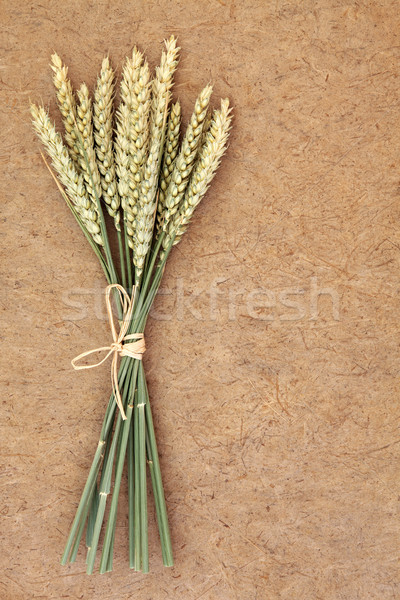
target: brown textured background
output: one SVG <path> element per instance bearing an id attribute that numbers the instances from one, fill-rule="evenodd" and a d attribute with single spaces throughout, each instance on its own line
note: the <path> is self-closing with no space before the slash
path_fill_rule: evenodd
<path id="1" fill-rule="evenodd" d="M 3 392 L 2 600 L 55 599 L 141 600 L 388 599 L 400 597 L 399 556 L 399 307 L 399 88 L 400 22 L 397 2 L 288 1 L 96 2 L 31 2 L 2 0 L 1 51 L 2 274 Z M 101 272 L 42 163 L 27 112 L 29 99 L 44 102 L 56 114 L 48 59 L 55 49 L 69 65 L 72 82 L 93 84 L 103 55 L 108 52 L 116 68 L 136 42 L 155 66 L 163 38 L 177 33 L 183 50 L 175 93 L 182 99 L 186 121 L 198 90 L 210 80 L 215 86 L 214 103 L 227 94 L 235 105 L 235 121 L 229 153 L 187 236 L 169 262 L 164 285 L 171 293 L 157 299 L 158 314 L 171 311 L 172 319 L 150 321 L 146 360 L 169 510 L 176 566 L 169 570 L 162 568 L 152 507 L 150 511 L 151 574 L 144 576 L 129 570 L 127 560 L 126 489 L 122 489 L 113 574 L 85 576 L 83 548 L 75 565 L 61 568 L 59 558 L 95 446 L 109 388 L 108 368 L 74 374 L 69 359 L 84 349 L 102 345 L 108 334 L 107 324 L 92 315 L 76 321 L 78 309 L 65 305 L 70 287 L 90 314 L 103 284 Z M 338 293 L 339 315 L 335 318 L 329 296 L 320 297 L 316 319 L 310 312 L 313 285 Z M 276 309 L 269 309 L 259 287 L 277 295 Z M 214 280 L 219 293 L 214 311 L 210 315 L 210 296 Z M 303 303 L 303 315 L 284 304 L 295 299 Z M 177 288 L 185 290 L 184 316 L 176 294 Z M 249 311 L 250 298 L 265 306 Z"/>

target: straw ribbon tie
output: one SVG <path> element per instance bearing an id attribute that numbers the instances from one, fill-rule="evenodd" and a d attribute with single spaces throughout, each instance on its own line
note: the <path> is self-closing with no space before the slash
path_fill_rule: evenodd
<path id="1" fill-rule="evenodd" d="M 118 284 L 110 284 L 105 290 L 107 313 L 110 325 L 113 341 L 109 346 L 100 347 L 83 353 L 74 358 L 71 363 L 75 370 L 91 369 L 102 365 L 112 354 L 111 371 L 111 377 L 113 393 L 118 407 L 124 421 L 126 417 L 122 402 L 118 381 L 118 367 L 119 357 L 129 356 L 134 359 L 141 360 L 146 349 L 143 332 L 127 334 L 130 324 L 134 305 L 135 295 L 135 287 L 133 288 L 131 299 L 123 287 Z M 111 289 L 117 289 L 122 306 L 123 318 L 120 327 L 119 333 L 117 333 L 111 305 Z M 85 365 L 76 364 L 82 359 L 92 354 L 107 351 L 108 351 L 104 358 L 95 364 Z"/>

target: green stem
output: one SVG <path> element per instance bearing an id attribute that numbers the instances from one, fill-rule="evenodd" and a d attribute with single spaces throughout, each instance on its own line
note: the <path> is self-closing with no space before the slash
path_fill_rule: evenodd
<path id="1" fill-rule="evenodd" d="M 162 232 L 154 247 L 150 249 L 151 256 L 152 254 L 151 260 L 146 269 L 144 277 L 142 286 L 141 293 L 144 297 L 147 292 L 151 277 L 161 244 L 164 236 L 164 232 Z"/>
<path id="2" fill-rule="evenodd" d="M 125 254 L 127 270 L 128 293 L 131 293 L 133 284 L 133 279 L 132 266 L 133 262 L 132 260 L 131 253 L 128 241 L 128 237 L 126 220 L 124 216 L 124 234 L 125 250 Z"/>
<path id="3" fill-rule="evenodd" d="M 61 564 L 65 565 L 68 561 L 71 550 L 80 525 L 82 516 L 86 508 L 86 505 L 90 496 L 93 484 L 96 480 L 100 467 L 106 440 L 114 419 L 115 411 L 115 402 L 114 395 L 111 394 L 104 418 L 99 441 L 92 463 L 86 483 L 84 487 L 78 507 L 72 524 L 63 555 L 61 560 Z M 119 385 L 122 386 L 126 376 L 128 363 L 127 358 L 122 358 L 118 379 Z"/>
<path id="4" fill-rule="evenodd" d="M 150 403 L 148 393 L 147 384 L 145 379 L 146 393 L 146 421 L 147 443 L 149 458 L 149 464 L 155 501 L 156 511 L 164 566 L 170 567 L 174 565 L 173 558 L 172 547 L 164 492 L 158 453 Z"/>
<path id="5" fill-rule="evenodd" d="M 86 484 L 84 488 L 78 508 L 71 529 L 64 552 L 62 557 L 61 564 L 65 565 L 68 561 L 68 558 L 77 532 L 79 528 L 83 514 L 85 510 L 87 502 L 88 502 L 93 488 L 93 484 L 96 480 L 102 456 L 102 453 L 105 442 L 100 440 L 98 444 Z"/>
<path id="6" fill-rule="evenodd" d="M 86 522 L 87 517 L 92 505 L 93 499 L 97 492 L 96 487 L 96 478 L 93 482 L 90 494 L 84 511 L 82 515 L 79 527 L 71 552 L 69 559 L 71 563 L 75 562 L 78 550 L 83 533 Z M 89 529 L 89 522 L 88 524 L 88 531 Z"/>
<path id="7" fill-rule="evenodd" d="M 139 440 L 138 444 L 139 448 L 139 463 L 140 497 L 140 519 L 141 541 L 141 564 L 143 573 L 149 573 L 148 538 L 148 521 L 147 498 L 146 463 L 146 423 L 145 416 L 146 396 L 144 371 L 142 361 L 140 367 L 138 385 L 138 418 Z"/>
<path id="8" fill-rule="evenodd" d="M 131 421 L 129 433 L 127 454 L 128 453 L 127 461 L 128 469 L 128 504 L 129 508 L 128 510 L 129 524 L 129 558 L 130 568 L 134 568 L 134 449 L 133 426 L 133 421 Z M 137 403 L 137 398 L 135 393 L 134 403 Z"/>
<path id="9" fill-rule="evenodd" d="M 87 573 L 91 574 L 93 571 L 96 553 L 101 529 L 103 522 L 107 498 L 110 493 L 111 487 L 111 481 L 114 459 L 118 443 L 120 427 L 123 421 L 119 410 L 109 454 L 104 467 L 104 477 L 100 483 L 99 493 L 100 499 L 99 507 L 93 533 L 92 543 L 87 560 Z M 125 409 L 128 386 L 123 386 L 122 401 Z M 130 378 L 132 375 L 132 362 L 130 359 L 128 369 L 128 379 L 130 382 Z"/>
<path id="10" fill-rule="evenodd" d="M 87 558 L 87 573 L 90 574 L 93 572 L 96 553 L 101 529 L 103 522 L 107 499 L 110 492 L 111 483 L 112 467 L 121 420 L 121 415 L 119 414 L 117 418 L 117 423 L 106 466 L 104 482 L 99 492 L 99 505 L 93 532 L 92 540 L 92 544 L 89 550 Z"/>
<path id="11" fill-rule="evenodd" d="M 104 572 L 107 572 L 112 570 L 113 558 L 113 552 L 115 537 L 115 526 L 112 533 L 112 537 L 110 549 L 109 558 Z M 122 427 L 119 432 L 117 446 L 116 452 L 116 456 L 118 457 L 120 449 L 121 444 L 122 432 Z"/>
<path id="12" fill-rule="evenodd" d="M 99 505 L 93 532 L 92 542 L 92 546 L 88 549 L 87 560 L 87 574 L 92 574 L 93 573 L 95 557 L 102 524 L 103 522 L 106 507 L 107 497 L 109 492 L 101 491 L 99 493 Z"/>
<path id="13" fill-rule="evenodd" d="M 125 266 L 124 248 L 122 240 L 122 237 L 121 230 L 117 230 L 118 243 L 119 249 L 120 260 L 120 264 L 122 283 L 123 286 L 126 290 L 127 284 Z"/>
<path id="14" fill-rule="evenodd" d="M 111 283 L 111 279 L 109 270 L 106 262 L 101 252 L 98 244 L 94 240 L 87 230 L 74 206 L 63 189 L 62 189 L 46 161 L 46 165 L 49 169 L 56 182 L 60 192 L 86 238 L 92 249 L 96 255 L 104 272 L 106 278 L 109 284 Z"/>
<path id="15" fill-rule="evenodd" d="M 154 252 L 151 263 L 147 272 L 141 293 L 135 308 L 134 314 L 132 320 L 133 326 L 130 331 L 138 331 L 137 327 L 142 327 L 141 331 L 143 331 L 146 320 L 152 304 L 159 288 L 165 267 L 165 264 L 171 250 L 175 237 L 172 237 L 168 246 L 165 250 L 163 258 L 159 262 L 155 270 L 153 278 L 150 286 L 150 290 L 147 292 L 152 272 L 158 252 Z M 162 241 L 162 236 L 160 236 Z"/>
<path id="16" fill-rule="evenodd" d="M 92 542 L 94 527 L 97 516 L 98 509 L 99 505 L 99 487 L 101 487 L 104 479 L 104 468 L 101 469 L 100 485 L 98 487 L 96 484 L 96 492 L 97 498 L 96 502 L 93 502 L 93 506 L 90 509 L 88 521 L 86 541 L 87 547 L 87 554 L 89 553 Z M 107 463 L 107 459 L 109 454 L 112 438 L 112 432 L 111 427 L 107 437 L 106 446 L 102 465 L 103 467 Z M 74 544 L 79 545 L 80 540 L 78 536 Z"/>
<path id="17" fill-rule="evenodd" d="M 98 494 L 97 479 L 94 483 L 94 487 L 90 502 L 88 504 L 88 518 L 86 534 L 86 546 L 90 548 L 92 538 L 94 525 L 97 513 L 98 507 L 98 498 L 99 492 Z M 77 535 L 77 539 L 75 542 L 77 545 L 81 542 Z"/>
<path id="18" fill-rule="evenodd" d="M 140 525 L 141 527 L 140 510 L 141 507 L 140 502 L 140 478 L 139 455 L 139 432 L 138 409 L 138 396 L 136 393 L 136 402 L 134 408 L 134 548 L 133 567 L 136 571 L 140 571 L 141 567 L 141 532 Z"/>
<path id="19" fill-rule="evenodd" d="M 129 398 L 126 414 L 126 418 L 122 425 L 122 434 L 119 447 L 117 453 L 114 486 L 105 536 L 103 544 L 100 566 L 100 572 L 104 573 L 107 569 L 109 561 L 110 550 L 115 529 L 118 503 L 120 487 L 128 439 L 133 408 L 133 403 L 134 389 L 136 382 L 139 364 L 140 361 L 134 360 L 131 369 L 131 374 L 128 386 L 124 386 L 124 394 Z"/>

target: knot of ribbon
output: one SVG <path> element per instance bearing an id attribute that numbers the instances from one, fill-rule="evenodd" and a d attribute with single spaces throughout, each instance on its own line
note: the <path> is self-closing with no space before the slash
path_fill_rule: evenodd
<path id="1" fill-rule="evenodd" d="M 118 407 L 124 420 L 126 417 L 122 402 L 118 381 L 118 361 L 119 357 L 129 356 L 134 359 L 141 360 L 146 349 L 144 337 L 144 333 L 133 333 L 127 334 L 130 324 L 134 305 L 135 293 L 135 287 L 133 288 L 131 299 L 123 287 L 118 284 L 110 284 L 105 291 L 105 295 L 108 317 L 113 340 L 109 346 L 105 346 L 84 352 L 73 359 L 71 363 L 75 370 L 80 370 L 98 367 L 102 364 L 112 355 L 111 370 L 111 377 L 113 393 Z M 122 308 L 122 321 L 120 321 L 120 330 L 117 332 L 111 305 L 111 292 L 113 289 L 117 290 Z M 82 365 L 76 364 L 81 360 L 90 355 L 99 352 L 107 352 L 103 359 L 96 363 L 87 365 Z"/>

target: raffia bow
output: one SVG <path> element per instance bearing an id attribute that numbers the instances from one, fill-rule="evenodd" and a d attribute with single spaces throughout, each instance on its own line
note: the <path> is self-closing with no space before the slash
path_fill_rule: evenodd
<path id="1" fill-rule="evenodd" d="M 131 299 L 123 287 L 118 284 L 111 284 L 105 289 L 107 312 L 113 340 L 109 346 L 100 347 L 83 353 L 74 358 L 71 363 L 75 370 L 91 369 L 102 365 L 112 354 L 111 371 L 111 377 L 113 393 L 118 407 L 124 421 L 126 417 L 122 402 L 118 381 L 118 361 L 119 357 L 127 356 L 141 361 L 146 348 L 143 333 L 135 333 L 127 334 L 130 324 L 134 305 L 135 293 L 135 287 L 133 288 Z M 117 333 L 111 305 L 111 290 L 115 288 L 118 292 L 122 306 L 123 316 L 119 333 Z M 100 361 L 94 364 L 84 365 L 79 365 L 76 363 L 89 355 L 104 351 L 108 351 L 105 357 Z"/>

